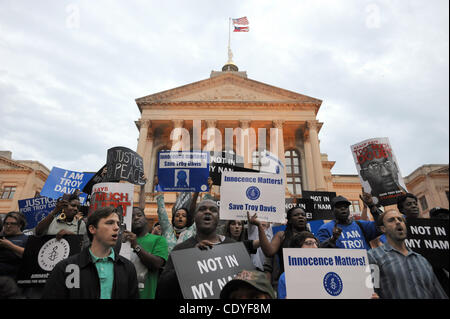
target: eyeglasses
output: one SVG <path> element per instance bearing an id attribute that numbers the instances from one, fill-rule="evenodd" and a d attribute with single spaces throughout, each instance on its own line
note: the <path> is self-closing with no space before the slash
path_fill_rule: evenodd
<path id="1" fill-rule="evenodd" d="M 5 221 L 4 226 L 16 226 L 19 224 L 16 222 L 6 222 Z"/>
<path id="2" fill-rule="evenodd" d="M 369 170 L 374 171 L 378 173 L 381 172 L 382 168 L 384 167 L 384 168 L 389 170 L 393 168 L 394 166 L 394 164 L 390 161 L 385 161 L 387 162 L 379 163 L 371 163 L 365 168 L 360 169 L 363 170 Z"/>
<path id="3" fill-rule="evenodd" d="M 314 240 L 310 240 L 312 241 L 306 241 L 302 244 L 304 245 L 309 246 L 317 246 L 317 242 Z"/>

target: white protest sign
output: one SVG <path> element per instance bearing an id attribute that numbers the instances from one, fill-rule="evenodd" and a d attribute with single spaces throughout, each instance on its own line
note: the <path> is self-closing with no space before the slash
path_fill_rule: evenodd
<path id="1" fill-rule="evenodd" d="M 90 204 L 89 213 L 90 214 L 99 208 L 103 207 L 112 206 L 118 209 L 122 214 L 121 219 L 121 223 L 125 225 L 125 229 L 131 231 L 132 223 L 133 200 L 134 190 L 134 185 L 129 183 L 98 183 L 93 186 Z M 120 255 L 124 256 L 125 258 L 130 259 L 131 255 L 131 246 L 128 241 L 121 245 Z"/>
<path id="2" fill-rule="evenodd" d="M 288 299 L 370 299 L 373 293 L 372 278 L 366 250 L 362 249 L 334 249 L 312 248 L 308 249 L 304 248 L 284 248 L 283 253 L 286 283 L 286 291 Z"/>
<path id="3" fill-rule="evenodd" d="M 251 217 L 256 213 L 259 220 L 263 221 L 285 223 L 284 212 L 285 214 L 285 200 L 284 177 L 279 175 L 255 173 L 233 172 L 223 172 L 220 191 L 220 219 L 227 220 L 246 220 L 248 211 Z"/>

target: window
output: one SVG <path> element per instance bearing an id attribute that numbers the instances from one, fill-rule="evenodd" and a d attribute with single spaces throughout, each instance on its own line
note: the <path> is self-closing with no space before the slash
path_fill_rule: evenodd
<path id="1" fill-rule="evenodd" d="M 350 200 L 351 204 L 349 207 L 351 215 L 352 214 L 360 214 L 361 212 L 359 201 L 355 200 Z"/>
<path id="2" fill-rule="evenodd" d="M 293 194 L 297 195 L 301 194 L 301 177 L 300 162 L 300 158 L 298 154 L 295 150 L 289 150 L 285 152 L 286 174 L 288 190 Z"/>
<path id="3" fill-rule="evenodd" d="M 258 152 L 253 152 L 252 157 L 252 168 L 255 170 L 260 170 L 261 165 L 260 160 L 260 153 Z"/>
<path id="4" fill-rule="evenodd" d="M 423 196 L 419 198 L 420 206 L 421 204 L 422 211 L 424 211 L 429 208 L 428 207 L 427 201 L 425 196 Z"/>
<path id="5" fill-rule="evenodd" d="M 1 192 L 1 199 L 12 199 L 16 190 L 16 187 L 9 186 L 5 186 Z"/>

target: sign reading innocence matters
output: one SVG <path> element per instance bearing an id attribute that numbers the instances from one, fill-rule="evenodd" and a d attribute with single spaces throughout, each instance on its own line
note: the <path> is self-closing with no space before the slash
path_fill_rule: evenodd
<path id="1" fill-rule="evenodd" d="M 366 250 L 360 249 L 321 249 L 284 248 L 283 253 L 286 281 L 286 290 L 288 299 L 328 299 L 332 298 L 341 299 L 369 299 L 373 292 L 372 278 Z"/>
<path id="2" fill-rule="evenodd" d="M 283 176 L 271 174 L 233 172 L 223 172 L 220 193 L 220 219 L 227 220 L 247 220 L 247 212 L 252 216 L 256 213 L 259 220 L 271 222 L 276 222 L 283 223 L 285 220 L 284 216 L 285 210 L 285 198 Z"/>
<path id="3" fill-rule="evenodd" d="M 195 248 L 172 251 L 171 255 L 182 292 L 185 299 L 219 299 L 220 293 L 225 284 L 234 278 L 241 270 L 254 268 L 247 251 L 242 242 L 236 243 L 215 245 L 212 249 L 202 250 Z"/>

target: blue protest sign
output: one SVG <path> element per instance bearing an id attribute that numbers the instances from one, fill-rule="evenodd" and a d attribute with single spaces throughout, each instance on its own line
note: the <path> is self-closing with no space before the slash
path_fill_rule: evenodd
<path id="1" fill-rule="evenodd" d="M 160 187 L 162 191 L 168 191 L 201 192 L 206 192 L 208 189 L 207 181 L 209 176 L 209 154 L 206 152 L 197 151 L 187 152 L 161 151 L 158 155 L 158 179 Z"/>
<path id="2" fill-rule="evenodd" d="M 84 187 L 95 174 L 96 173 L 85 173 L 67 170 L 55 167 L 53 167 L 40 194 L 42 196 L 48 197 L 53 199 L 57 199 L 65 194 L 73 194 L 77 189 L 81 191 Z M 87 194 L 80 194 L 80 203 L 83 204 L 87 198 Z"/>
<path id="3" fill-rule="evenodd" d="M 50 198 L 44 197 L 37 197 L 35 198 L 31 198 L 22 200 L 18 200 L 19 207 L 19 211 L 23 213 L 26 218 L 27 224 L 26 229 L 32 229 L 53 210 L 56 204 L 56 200 Z"/>

